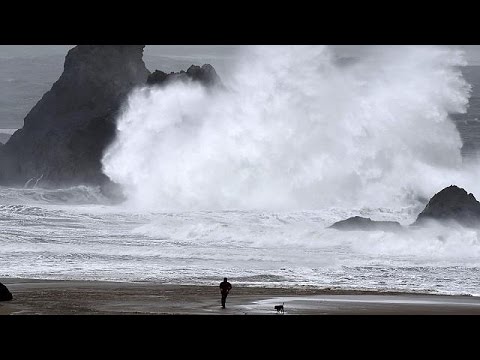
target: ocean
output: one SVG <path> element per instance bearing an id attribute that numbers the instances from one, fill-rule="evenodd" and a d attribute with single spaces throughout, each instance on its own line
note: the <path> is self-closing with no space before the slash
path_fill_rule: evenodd
<path id="1" fill-rule="evenodd" d="M 41 190 L 1 189 L 0 221 L 1 225 L 0 278 L 23 278 L 149 282 L 165 284 L 215 284 L 226 276 L 235 285 L 285 287 L 309 287 L 480 295 L 480 242 L 473 231 L 453 230 L 443 236 L 427 231 L 414 231 L 402 237 L 384 232 L 340 232 L 328 228 L 333 222 L 357 214 L 378 219 L 400 220 L 407 225 L 415 219 L 413 209 L 331 209 L 320 211 L 274 212 L 247 211 L 133 212 L 126 207 L 108 205 L 99 193 L 90 188 L 79 187 L 65 190 Z"/>
<path id="2" fill-rule="evenodd" d="M 323 204 L 316 209 L 302 196 L 300 202 L 292 202 L 291 195 L 282 204 L 306 204 L 310 206 L 281 206 L 277 209 L 267 209 L 264 198 L 252 209 L 234 205 L 243 203 L 229 197 L 226 208 L 208 207 L 201 196 L 184 195 L 194 182 L 180 183 L 179 201 L 169 209 L 152 206 L 141 206 L 143 200 L 141 190 L 131 187 L 127 176 L 116 170 L 114 159 L 109 162 L 110 175 L 124 185 L 135 201 L 113 205 L 100 193 L 99 189 L 82 186 L 55 190 L 0 187 L 0 278 L 20 278 L 148 282 L 166 284 L 185 284 L 216 285 L 226 276 L 233 285 L 400 291 L 445 294 L 465 294 L 480 296 L 480 239 L 476 230 L 433 225 L 424 229 L 408 229 L 425 205 L 425 197 L 409 201 L 373 202 L 368 206 L 363 192 L 355 193 L 361 201 Z M 32 60 L 0 59 L 0 113 L 1 127 L 6 129 L 19 127 L 24 116 L 60 73 L 62 60 L 59 56 Z M 452 116 L 462 141 L 461 157 L 466 164 L 476 161 L 480 147 L 480 67 L 470 66 L 462 69 L 465 78 L 473 87 L 467 113 Z M 408 228 L 402 235 L 382 231 L 364 232 L 360 231 L 342 232 L 328 228 L 333 222 L 357 215 L 382 220 L 397 221 Z M 225 191 L 221 178 L 216 186 Z M 442 190 L 431 187 L 430 195 Z M 161 194 L 155 200 L 167 200 L 166 196 Z M 278 176 L 277 170 L 267 176 Z M 158 179 L 169 185 L 168 179 Z M 184 206 L 193 202 L 198 206 Z M 188 181 L 176 177 L 175 181 Z"/>

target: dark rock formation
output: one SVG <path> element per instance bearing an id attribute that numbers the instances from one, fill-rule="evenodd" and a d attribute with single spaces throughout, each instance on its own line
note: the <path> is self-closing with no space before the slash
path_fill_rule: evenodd
<path id="1" fill-rule="evenodd" d="M 79 45 L 69 51 L 65 60 L 64 71 L 60 78 L 35 106 L 25 118 L 24 127 L 16 132 L 0 150 L 0 184 L 5 185 L 22 185 L 31 179 L 34 184 L 41 178 L 40 186 L 69 186 L 81 184 L 102 185 L 110 180 L 101 172 L 101 160 L 104 150 L 115 137 L 115 118 L 127 94 L 137 85 L 144 85 L 150 73 L 146 68 L 142 58 L 144 45 Z"/>
<path id="2" fill-rule="evenodd" d="M 186 71 L 181 71 L 177 73 L 171 72 L 173 73 L 168 74 L 161 71 L 157 70 L 150 75 L 147 80 L 147 85 L 164 85 L 170 83 L 174 81 L 185 81 L 183 82 L 192 81 L 199 82 L 204 85 L 208 87 L 215 86 L 222 86 L 221 81 L 214 68 L 210 64 L 206 64 L 201 67 L 193 65 Z"/>
<path id="3" fill-rule="evenodd" d="M 13 299 L 13 297 L 9 290 L 8 290 L 6 286 L 1 283 L 0 284 L 0 301 L 9 301 Z"/>
<path id="4" fill-rule="evenodd" d="M 65 60 L 64 71 L 59 79 L 33 108 L 24 120 L 24 127 L 13 134 L 5 145 L 0 144 L 0 185 L 52 187 L 65 187 L 77 185 L 100 185 L 105 195 L 115 197 L 120 193 L 117 187 L 102 172 L 101 160 L 106 149 L 115 138 L 116 128 L 115 121 L 124 101 L 133 88 L 138 86 L 166 84 L 172 81 L 194 81 L 208 87 L 222 85 L 212 65 L 192 66 L 185 72 L 166 74 L 160 71 L 150 74 L 143 61 L 143 53 L 144 45 L 79 45 L 69 51 Z"/>
<path id="5" fill-rule="evenodd" d="M 402 231 L 403 228 L 400 223 L 396 222 L 388 221 L 374 221 L 369 218 L 365 218 L 357 216 L 345 220 L 337 222 L 329 227 L 339 230 L 346 231 L 374 231 L 376 230 L 393 232 Z"/>
<path id="6" fill-rule="evenodd" d="M 480 226 L 480 204 L 471 193 L 469 194 L 463 189 L 453 185 L 444 189 L 432 197 L 426 207 L 418 216 L 414 225 L 420 225 L 430 219 L 441 221 L 455 221 L 464 226 L 473 227 Z"/>

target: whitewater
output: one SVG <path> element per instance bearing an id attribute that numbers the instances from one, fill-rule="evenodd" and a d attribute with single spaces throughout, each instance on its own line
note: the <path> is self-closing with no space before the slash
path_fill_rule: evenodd
<path id="1" fill-rule="evenodd" d="M 334 222 L 358 215 L 378 220 L 398 221 L 406 226 L 414 222 L 430 197 L 447 185 L 456 184 L 480 197 L 480 186 L 476 180 L 480 169 L 475 162 L 466 162 L 461 153 L 462 141 L 450 115 L 466 113 L 471 89 L 458 68 L 465 65 L 461 52 L 434 46 L 384 47 L 351 61 L 339 61 L 329 47 L 318 46 L 246 47 L 221 88 L 206 89 L 195 83 L 172 84 L 163 88 L 138 88 L 131 94 L 117 123 L 117 138 L 103 158 L 104 173 L 121 186 L 127 200 L 121 204 L 113 204 L 97 189 L 83 186 L 58 190 L 0 188 L 0 277 L 81 280 L 142 281 L 171 284 L 216 284 L 226 276 L 235 285 L 402 291 L 479 295 L 480 243 L 477 230 L 433 224 L 421 229 L 408 229 L 403 233 L 350 231 L 342 232 L 328 228 Z"/>

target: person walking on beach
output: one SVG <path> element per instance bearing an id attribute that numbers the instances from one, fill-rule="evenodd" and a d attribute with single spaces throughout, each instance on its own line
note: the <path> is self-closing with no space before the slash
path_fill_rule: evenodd
<path id="1" fill-rule="evenodd" d="M 232 289 L 232 285 L 227 281 L 227 278 L 224 278 L 224 280 L 221 284 L 220 282 L 221 296 L 222 296 L 221 299 L 222 308 L 225 308 L 226 299 L 230 290 Z"/>

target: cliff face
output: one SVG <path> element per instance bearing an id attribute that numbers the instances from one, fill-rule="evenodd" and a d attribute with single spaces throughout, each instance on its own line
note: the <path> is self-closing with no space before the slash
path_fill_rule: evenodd
<path id="1" fill-rule="evenodd" d="M 23 128 L 17 131 L 0 150 L 0 182 L 5 185 L 24 184 L 31 180 L 35 182 L 41 178 L 41 186 L 68 186 L 80 184 L 102 184 L 109 181 L 101 171 L 101 158 L 104 150 L 115 137 L 115 118 L 127 94 L 136 86 L 145 84 L 150 73 L 146 68 L 142 58 L 144 45 L 79 45 L 69 51 L 66 57 L 63 73 L 59 79 L 30 112 L 25 119 Z"/>

